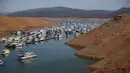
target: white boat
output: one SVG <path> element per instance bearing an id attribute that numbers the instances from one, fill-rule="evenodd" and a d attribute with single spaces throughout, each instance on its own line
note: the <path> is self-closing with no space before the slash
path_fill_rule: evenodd
<path id="1" fill-rule="evenodd" d="M 19 43 L 18 44 L 17 42 L 16 47 L 22 47 L 23 45 L 23 43 L 21 42 Z"/>
<path id="2" fill-rule="evenodd" d="M 34 38 L 34 42 L 38 42 L 40 40 L 38 38 Z"/>
<path id="3" fill-rule="evenodd" d="M 15 32 L 17 33 L 17 36 L 21 36 L 22 34 L 22 32 L 20 31 Z"/>
<path id="4" fill-rule="evenodd" d="M 8 42 L 12 42 L 13 41 L 13 37 L 9 37 L 8 40 Z"/>
<path id="5" fill-rule="evenodd" d="M 2 44 L 3 43 L 7 42 L 7 38 L 3 37 L 1 39 Z"/>
<path id="6" fill-rule="evenodd" d="M 15 38 L 11 44 L 12 45 L 18 45 L 16 44 L 20 43 L 21 39 L 20 41 L 20 37 L 15 37 Z"/>
<path id="7" fill-rule="evenodd" d="M 61 35 L 60 33 L 59 38 L 62 38 L 62 34 Z"/>
<path id="8" fill-rule="evenodd" d="M 15 50 L 17 51 L 18 50 L 24 48 L 21 46 L 17 46 Z"/>
<path id="9" fill-rule="evenodd" d="M 44 37 L 39 37 L 41 38 L 38 40 L 43 41 L 46 39 Z"/>
<path id="10" fill-rule="evenodd" d="M 23 59 L 36 58 L 37 56 L 38 55 L 33 53 L 35 52 L 20 52 L 22 53 L 18 54 L 18 59 L 23 60 Z"/>
<path id="11" fill-rule="evenodd" d="M 0 61 L 0 65 L 3 65 L 4 63 L 1 59 Z"/>
<path id="12" fill-rule="evenodd" d="M 3 52 L 0 54 L 5 55 L 10 53 L 10 50 L 9 49 L 5 49 L 1 51 Z"/>

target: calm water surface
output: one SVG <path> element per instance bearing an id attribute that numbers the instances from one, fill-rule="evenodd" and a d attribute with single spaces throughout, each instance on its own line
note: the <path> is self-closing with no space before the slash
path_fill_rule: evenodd
<path id="1" fill-rule="evenodd" d="M 87 65 L 93 64 L 94 62 L 95 61 L 90 61 L 86 59 L 82 59 L 74 55 L 73 55 L 76 51 L 76 50 L 64 44 L 65 41 L 66 43 L 66 41 L 71 39 L 71 38 L 69 39 L 63 39 L 59 41 L 54 40 L 50 40 L 50 41 L 45 43 L 41 43 L 33 45 L 24 46 L 23 49 L 23 50 L 28 51 L 32 51 L 37 53 L 38 55 L 38 57 L 34 60 L 28 63 L 22 63 L 17 60 L 17 56 L 18 52 L 16 51 L 12 51 L 10 55 L 9 56 L 4 58 L 0 57 L 1 58 L 3 59 L 5 63 L 4 67 L 0 67 L 0 73 L 34 73 L 35 69 L 37 72 L 38 73 L 91 73 L 91 72 L 84 69 L 83 67 Z M 1 43 L 0 48 L 1 51 L 4 47 Z"/>

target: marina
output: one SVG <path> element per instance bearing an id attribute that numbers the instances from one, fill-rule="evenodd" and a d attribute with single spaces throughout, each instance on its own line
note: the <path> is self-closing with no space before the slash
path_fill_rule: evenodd
<path id="1" fill-rule="evenodd" d="M 4 73 L 8 73 L 9 70 L 12 73 L 15 71 L 10 70 L 13 69 L 17 69 L 15 72 L 19 73 L 23 73 L 23 72 L 28 73 L 33 73 L 36 69 L 38 73 L 45 72 L 53 73 L 54 72 L 62 72 L 63 69 L 65 73 L 72 72 L 79 73 L 79 71 L 83 73 L 90 73 L 90 72 L 83 69 L 83 65 L 89 65 L 94 63 L 96 61 L 91 61 L 86 59 L 82 59 L 74 55 L 73 55 L 76 51 L 76 49 L 74 49 L 64 44 L 66 42 L 69 40 L 73 39 L 73 38 L 85 33 L 86 33 L 95 27 L 100 26 L 100 23 L 96 22 L 98 23 L 92 22 L 94 23 L 88 23 L 88 22 L 83 24 L 79 23 L 74 23 L 76 22 L 69 24 L 71 23 L 62 22 L 63 26 L 57 27 L 53 27 L 41 28 L 34 30 L 22 31 L 18 31 L 11 34 L 11 36 L 1 38 L 2 42 L 1 40 L 0 49 L 1 51 L 6 49 L 6 52 L 10 55 L 5 56 L 1 56 L 0 59 L 2 60 L 1 62 L 5 63 L 4 67 L 1 66 L 0 68 L 0 72 Z M 8 71 L 4 70 L 9 67 Z M 13 67 L 12 66 L 13 64 L 17 65 Z M 66 68 L 71 70 L 69 70 L 65 71 Z M 22 66 L 27 65 L 25 68 Z M 58 70 L 58 68 L 61 68 L 61 70 Z M 8 63 L 8 62 L 12 62 L 13 63 Z M 56 23 L 57 25 L 59 24 L 57 23 Z M 50 68 L 54 68 L 55 69 L 53 69 Z M 27 69 L 29 68 L 30 70 Z M 8 52 L 7 50 L 8 48 Z M 34 54 L 35 53 L 37 54 Z M 24 68 L 21 68 L 22 67 Z M 76 70 L 73 70 L 74 69 Z M 22 69 L 22 72 L 21 71 Z"/>
<path id="2" fill-rule="evenodd" d="M 130 34 L 130 0 L 72 0 L 0 0 L 0 73 L 130 73 Z"/>

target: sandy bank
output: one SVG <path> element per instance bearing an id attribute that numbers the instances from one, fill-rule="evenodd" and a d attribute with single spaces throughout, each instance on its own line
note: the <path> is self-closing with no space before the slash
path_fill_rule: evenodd
<path id="1" fill-rule="evenodd" d="M 80 49 L 82 49 L 75 53 L 78 56 L 93 59 L 95 59 L 102 60 L 97 63 L 91 66 L 85 68 L 92 70 L 92 71 L 96 70 L 98 70 L 93 73 L 95 73 L 112 73 L 111 71 L 109 72 L 109 69 L 112 70 L 109 67 L 113 66 L 114 71 L 116 71 L 118 66 L 116 67 L 117 66 L 113 63 L 110 62 L 113 62 L 113 59 L 115 59 L 114 62 L 116 61 L 118 65 L 118 59 L 116 59 L 117 57 L 122 60 L 122 64 L 123 63 L 127 61 L 128 61 L 127 64 L 130 60 L 130 59 L 125 60 L 121 58 L 124 57 L 128 58 L 128 53 L 121 53 L 120 52 L 124 51 L 124 52 L 129 50 L 130 46 L 130 18 L 130 14 L 123 14 L 119 16 L 116 16 L 112 19 L 106 23 L 96 28 L 85 34 L 81 35 L 75 39 L 68 41 L 67 44 L 69 44 L 71 46 L 75 45 L 85 46 L 85 48 L 83 47 L 76 47 Z M 111 66 L 103 66 L 108 64 L 106 64 L 106 59 L 109 59 L 110 65 Z M 112 72 L 115 73 L 121 73 L 123 72 L 119 70 L 119 72 Z M 115 56 L 115 53 L 117 53 L 119 54 Z M 127 67 L 126 65 L 125 68 Z M 107 67 L 107 69 L 105 68 Z M 108 72 L 106 72 L 107 70 Z M 111 57 L 113 58 L 110 58 Z"/>

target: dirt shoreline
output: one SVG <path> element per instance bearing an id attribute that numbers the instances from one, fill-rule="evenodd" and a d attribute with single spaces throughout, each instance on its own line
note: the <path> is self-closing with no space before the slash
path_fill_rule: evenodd
<path id="1" fill-rule="evenodd" d="M 130 44 L 130 14 L 124 14 L 116 16 L 106 23 L 105 24 L 98 27 L 85 34 L 79 36 L 74 39 L 67 42 L 65 43 L 68 45 L 72 47 L 75 47 L 79 49 L 75 54 L 76 55 L 80 57 L 92 59 L 96 59 L 100 60 L 96 63 L 92 65 L 85 67 L 85 69 L 89 69 L 89 70 L 93 71 L 93 73 L 126 73 L 130 73 L 130 60 L 129 56 L 130 50 L 129 52 Z M 85 46 L 85 48 L 83 47 L 80 46 Z M 119 63 L 122 62 L 122 64 Z"/>
<path id="2" fill-rule="evenodd" d="M 72 47 L 73 48 L 78 49 L 76 50 L 80 50 L 84 48 L 85 48 L 85 46 L 77 45 L 69 43 L 66 42 L 65 44 Z"/>

